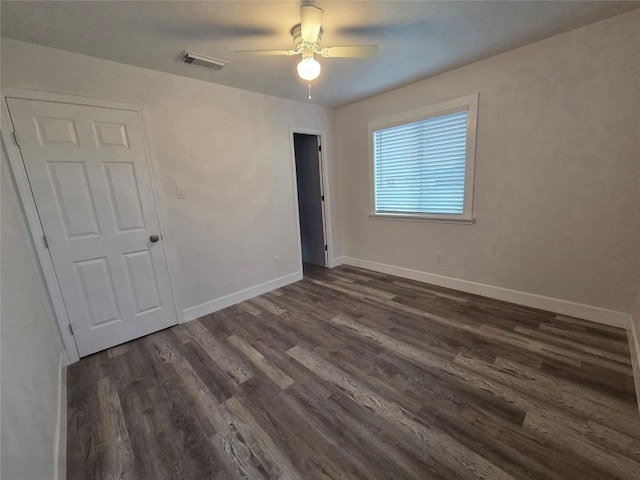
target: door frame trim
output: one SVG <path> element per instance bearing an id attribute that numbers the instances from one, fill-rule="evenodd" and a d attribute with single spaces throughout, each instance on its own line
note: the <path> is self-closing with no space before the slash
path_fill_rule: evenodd
<path id="1" fill-rule="evenodd" d="M 176 324 L 180 323 L 182 307 L 178 294 L 175 253 L 172 247 L 164 214 L 166 202 L 160 193 L 156 162 L 148 140 L 146 116 L 142 105 L 80 96 L 10 87 L 3 87 L 0 91 L 2 101 L 1 112 L 2 127 L 0 131 L 14 178 L 22 206 L 24 210 L 32 240 L 51 301 L 58 326 L 70 364 L 77 362 L 80 358 L 75 340 L 69 328 L 70 323 L 51 257 L 42 240 L 44 234 L 21 153 L 12 136 L 13 127 L 7 103 L 7 98 L 12 98 L 36 101 L 44 101 L 133 111 L 137 112 L 141 125 L 142 140 L 149 170 L 152 194 L 159 223 L 160 233 L 163 239 L 162 246 L 167 264 Z"/>
<path id="2" fill-rule="evenodd" d="M 321 183 L 321 191 L 324 196 L 324 202 L 322 202 L 323 223 L 325 240 L 327 247 L 325 254 L 327 268 L 334 268 L 333 253 L 333 240 L 331 214 L 331 203 L 329 166 L 327 136 L 326 131 L 318 129 L 312 128 L 293 126 L 289 126 L 289 135 L 292 167 L 291 165 L 295 211 L 295 220 L 297 236 L 297 242 L 300 272 L 303 272 L 300 224 L 299 217 L 298 189 L 297 182 L 294 137 L 295 133 L 301 134 L 314 135 L 320 138 L 320 145 L 322 149 L 319 155 L 320 160 L 319 163 Z"/>

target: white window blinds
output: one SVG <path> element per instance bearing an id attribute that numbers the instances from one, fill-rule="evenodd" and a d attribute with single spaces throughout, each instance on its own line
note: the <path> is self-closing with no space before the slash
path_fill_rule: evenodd
<path id="1" fill-rule="evenodd" d="M 467 110 L 373 131 L 374 181 L 375 213 L 397 213 L 462 215 L 464 210 L 468 112 Z"/>

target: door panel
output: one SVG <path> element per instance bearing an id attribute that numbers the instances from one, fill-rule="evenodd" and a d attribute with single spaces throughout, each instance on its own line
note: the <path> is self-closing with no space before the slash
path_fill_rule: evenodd
<path id="1" fill-rule="evenodd" d="M 106 178 L 107 178 L 112 205 L 116 218 L 116 222 L 119 232 L 127 230 L 145 229 L 145 224 L 143 216 L 140 195 L 138 188 L 138 184 L 133 163 L 129 162 L 105 162 Z"/>
<path id="2" fill-rule="evenodd" d="M 126 125 L 119 123 L 97 122 L 92 122 L 94 129 L 96 143 L 97 147 L 106 147 L 129 148 L 128 136 L 127 135 Z"/>
<path id="3" fill-rule="evenodd" d="M 74 119 L 44 117 L 42 116 L 34 116 L 38 138 L 41 146 L 48 145 L 69 145 L 78 146 L 77 134 Z"/>
<path id="4" fill-rule="evenodd" d="M 144 250 L 124 255 L 127 268 L 128 278 L 132 288 L 136 309 L 136 315 L 144 314 L 156 309 L 162 308 L 159 293 L 157 277 L 149 250 Z"/>
<path id="5" fill-rule="evenodd" d="M 89 320 L 90 328 L 98 327 L 107 323 L 117 322 L 121 321 L 121 317 L 116 300 L 115 293 L 115 288 L 113 280 L 106 257 L 74 262 L 83 298 L 86 313 Z"/>
<path id="6" fill-rule="evenodd" d="M 100 234 L 97 222 L 97 216 L 93 199 L 91 194 L 84 162 L 50 162 L 46 163 L 48 170 L 50 182 L 55 193 L 55 198 L 60 217 L 64 225 L 67 239 L 91 236 Z"/>
<path id="7" fill-rule="evenodd" d="M 170 286 L 166 260 L 162 244 L 149 242 L 150 235 L 161 235 L 138 115 L 135 111 L 19 99 L 8 99 L 9 112 L 20 141 L 20 149 L 63 297 L 80 355 L 84 356 L 176 324 L 176 318 Z"/>

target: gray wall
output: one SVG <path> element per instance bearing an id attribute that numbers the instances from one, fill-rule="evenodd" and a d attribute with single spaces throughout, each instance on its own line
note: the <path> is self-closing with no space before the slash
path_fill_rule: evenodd
<path id="1" fill-rule="evenodd" d="M 59 366 L 63 348 L 48 296 L 26 225 L 26 221 L 11 176 L 11 171 L 3 144 L 0 177 L 1 189 L 0 298 L 1 429 L 0 476 L 3 480 L 25 479 L 34 480 L 55 478 L 57 463 L 55 451 L 59 393 Z"/>
<path id="2" fill-rule="evenodd" d="M 640 11 L 635 11 L 563 34 L 337 110 L 336 115 L 335 202 L 344 208 L 336 212 L 336 230 L 344 237 L 343 255 L 629 313 L 636 310 L 638 299 L 639 249 L 639 188 L 640 150 L 639 145 Z M 475 225 L 458 225 L 369 218 L 369 186 L 368 121 L 473 93 L 480 92 L 474 202 Z M 435 262 L 435 251 L 444 251 L 444 263 Z"/>

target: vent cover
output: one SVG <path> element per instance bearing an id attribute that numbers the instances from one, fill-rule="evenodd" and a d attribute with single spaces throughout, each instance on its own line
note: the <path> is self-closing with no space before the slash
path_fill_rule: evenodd
<path id="1" fill-rule="evenodd" d="M 202 67 L 219 71 L 226 65 L 230 62 L 226 61 L 191 52 L 186 50 L 183 57 L 183 62 L 189 64 L 196 65 Z"/>

